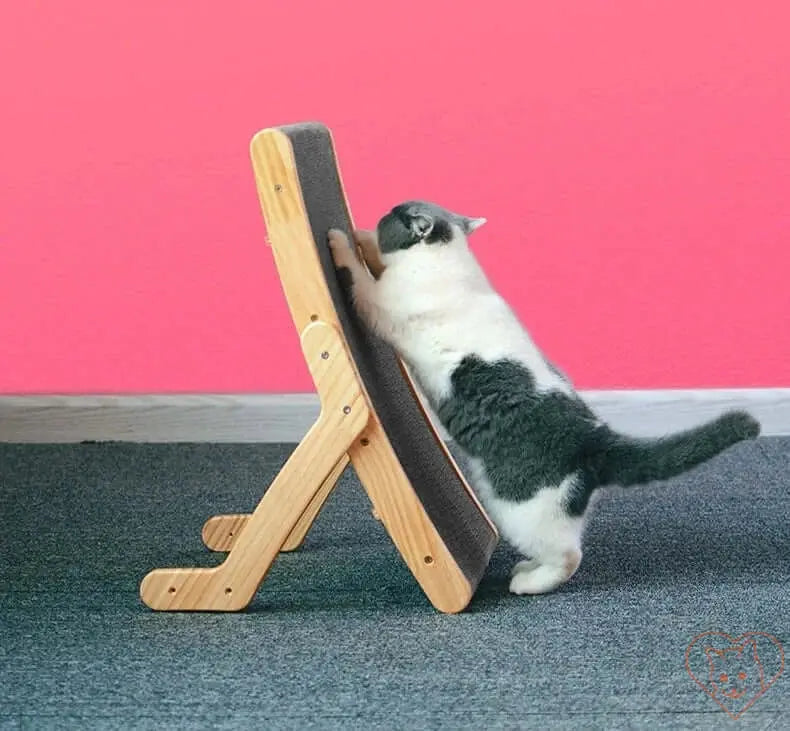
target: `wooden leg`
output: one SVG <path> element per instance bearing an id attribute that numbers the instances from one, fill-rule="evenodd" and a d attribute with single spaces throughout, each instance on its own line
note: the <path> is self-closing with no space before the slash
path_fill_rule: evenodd
<path id="1" fill-rule="evenodd" d="M 345 454 L 330 473 L 298 521 L 282 546 L 280 550 L 286 552 L 298 549 L 302 544 L 306 535 L 320 511 L 339 478 L 342 474 L 349 462 L 349 457 Z M 202 530 L 202 536 L 204 543 L 211 551 L 230 551 L 241 532 L 249 520 L 250 514 L 226 514 L 211 517 L 205 523 Z"/>
<path id="2" fill-rule="evenodd" d="M 348 452 L 355 470 L 373 505 L 374 514 L 383 524 L 407 565 L 430 601 L 439 610 L 446 613 L 456 613 L 464 610 L 471 600 L 476 587 L 471 584 L 447 547 L 404 474 L 391 445 L 374 412 L 365 432 L 365 440 L 357 440 Z"/>
<path id="3" fill-rule="evenodd" d="M 158 569 L 149 573 L 141 583 L 140 592 L 143 602 L 152 609 L 175 611 L 239 611 L 248 605 L 283 545 L 333 470 L 368 423 L 370 412 L 359 385 L 355 371 L 337 329 L 323 322 L 317 321 L 308 326 L 302 334 L 302 348 L 321 400 L 321 412 L 318 419 L 283 467 L 247 521 L 224 562 L 215 568 L 188 568 Z"/>

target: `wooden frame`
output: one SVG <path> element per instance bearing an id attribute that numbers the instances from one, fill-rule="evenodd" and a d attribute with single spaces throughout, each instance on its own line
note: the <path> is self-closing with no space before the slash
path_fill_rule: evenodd
<path id="1" fill-rule="evenodd" d="M 247 606 L 279 551 L 297 549 L 346 466 L 351 462 L 372 503 L 375 516 L 381 520 L 403 558 L 432 604 L 442 612 L 459 612 L 469 604 L 482 572 L 480 555 L 473 576 L 452 553 L 411 484 L 372 404 L 348 347 L 318 256 L 300 183 L 291 140 L 281 128 L 260 131 L 252 140 L 251 153 L 259 196 L 280 279 L 321 403 L 321 415 L 281 470 L 253 513 L 214 516 L 203 526 L 203 541 L 211 550 L 230 551 L 225 561 L 215 568 L 159 569 L 147 574 L 139 589 L 144 603 L 156 610 L 204 610 L 237 611 Z M 474 501 L 491 536 L 481 553 L 486 564 L 496 542 L 496 530 L 458 471 L 467 501 Z M 436 445 L 454 465 L 445 445 L 434 431 Z"/>
<path id="2" fill-rule="evenodd" d="M 338 473 L 338 464 L 345 466 L 347 450 L 365 428 L 370 412 L 357 382 L 351 363 L 337 329 L 321 321 L 306 326 L 301 338 L 303 351 L 322 402 L 319 418 L 288 460 L 238 534 L 225 561 L 214 568 L 183 568 L 154 570 L 145 577 L 140 588 L 142 600 L 153 610 L 191 610 L 236 611 L 247 606 L 281 548 L 312 503 Z"/>

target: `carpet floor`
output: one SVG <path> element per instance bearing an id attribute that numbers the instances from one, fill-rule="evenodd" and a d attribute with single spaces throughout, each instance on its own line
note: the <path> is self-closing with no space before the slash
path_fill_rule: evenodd
<path id="1" fill-rule="evenodd" d="M 210 514 L 250 510 L 294 445 L 147 444 L 0 445 L 0 728 L 234 728 L 265 729 L 348 728 L 372 729 L 789 728 L 790 671 L 775 677 L 783 666 L 779 643 L 790 649 L 790 438 L 766 438 L 738 446 L 681 478 L 637 488 L 605 490 L 589 519 L 583 564 L 574 579 L 553 594 L 518 598 L 506 590 L 515 554 L 501 543 L 467 612 L 443 616 L 430 605 L 377 521 L 352 470 L 348 469 L 300 550 L 280 556 L 247 611 L 235 614 L 157 613 L 139 601 L 138 582 L 155 567 L 214 565 L 222 558 L 201 546 L 200 527 Z M 715 680 L 725 673 L 745 675 L 742 699 L 713 698 Z M 736 714 L 756 698 L 736 722 L 721 708 Z M 723 647 L 747 647 L 740 655 Z M 706 631 L 726 633 L 698 639 Z"/>

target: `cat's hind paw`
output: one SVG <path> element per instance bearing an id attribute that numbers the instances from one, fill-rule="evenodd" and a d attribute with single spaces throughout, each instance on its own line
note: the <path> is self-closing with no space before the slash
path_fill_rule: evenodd
<path id="1" fill-rule="evenodd" d="M 582 557 L 581 550 L 567 550 L 557 563 L 541 563 L 534 559 L 519 562 L 514 567 L 509 589 L 511 593 L 520 595 L 527 594 L 541 594 L 551 592 L 572 577 L 578 568 Z"/>
<path id="2" fill-rule="evenodd" d="M 532 595 L 547 593 L 553 591 L 566 580 L 564 573 L 554 568 L 545 566 L 540 566 L 531 570 L 523 570 L 513 575 L 510 584 L 509 589 L 511 593 L 519 595 L 527 594 Z"/>
<path id="3" fill-rule="evenodd" d="M 511 572 L 511 576 L 514 576 L 519 573 L 531 571 L 537 568 L 541 563 L 534 558 L 529 558 L 517 562 L 513 567 Z"/>

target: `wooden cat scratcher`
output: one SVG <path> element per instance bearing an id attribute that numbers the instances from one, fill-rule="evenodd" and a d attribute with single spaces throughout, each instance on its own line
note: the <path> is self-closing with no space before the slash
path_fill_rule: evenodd
<path id="1" fill-rule="evenodd" d="M 432 604 L 442 612 L 461 612 L 471 600 L 497 542 L 497 533 L 423 410 L 408 375 L 392 349 L 370 334 L 355 316 L 348 293 L 333 264 L 326 236 L 331 227 L 351 233 L 352 227 L 329 130 L 320 124 L 302 124 L 263 130 L 252 139 L 251 153 L 260 201 L 281 282 L 322 407 L 318 419 L 299 444 L 251 514 L 220 515 L 209 519 L 203 527 L 203 540 L 210 549 L 229 552 L 224 562 L 216 567 L 160 569 L 148 573 L 140 587 L 141 598 L 151 609 L 175 611 L 238 611 L 247 607 L 279 552 L 298 548 L 337 480 L 350 461 L 389 535 Z"/>

